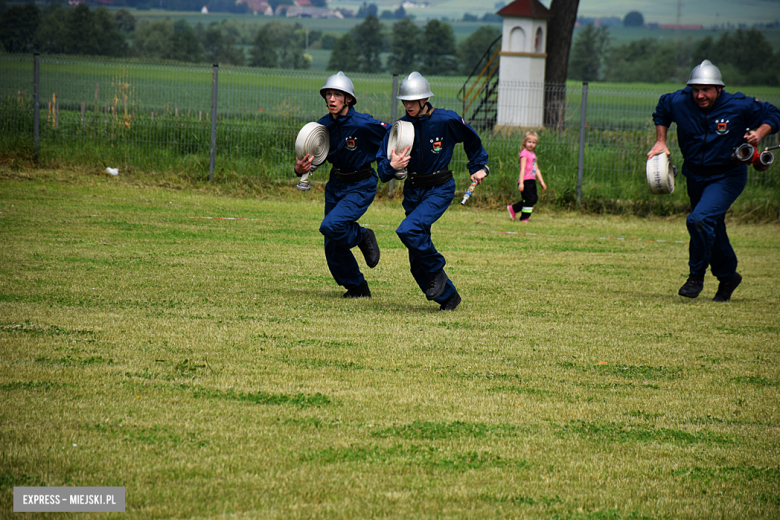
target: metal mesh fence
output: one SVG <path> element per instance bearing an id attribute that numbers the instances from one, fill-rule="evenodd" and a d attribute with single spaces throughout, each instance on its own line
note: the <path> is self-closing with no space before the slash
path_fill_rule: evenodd
<path id="1" fill-rule="evenodd" d="M 209 66 L 143 63 L 126 60 L 50 57 L 40 57 L 39 103 L 40 130 L 38 146 L 40 155 L 63 161 L 139 170 L 181 169 L 209 175 L 211 147 L 212 100 L 215 69 Z M 582 109 L 586 110 L 582 191 L 587 198 L 649 198 L 645 182 L 645 154 L 655 139 L 651 115 L 660 95 L 672 89 L 666 84 L 654 88 L 590 84 L 584 106 L 582 84 L 501 83 L 498 94 L 515 115 L 498 117 L 497 125 L 478 129 L 490 156 L 494 192 L 513 192 L 517 177 L 517 156 L 523 131 L 531 127 L 539 133 L 538 162 L 547 181 L 563 198 L 576 191 Z M 327 112 L 318 92 L 328 74 L 319 71 L 218 67 L 214 168 L 277 182 L 293 183 L 294 139 L 303 124 L 318 119 Z M 33 133 L 33 55 L 0 55 L 0 152 L 32 150 L 35 145 Z M 358 98 L 356 109 L 390 123 L 393 105 L 392 75 L 350 73 Z M 434 106 L 462 113 L 465 108 L 457 93 L 463 86 L 463 78 L 430 77 Z M 768 199 L 776 203 L 780 189 L 774 165 L 764 173 L 750 169 L 749 185 L 764 190 Z M 466 158 L 462 148 L 457 146 L 451 169 L 462 173 L 460 183 L 465 185 Z M 679 158 L 673 125 L 668 141 L 674 157 Z M 777 106 L 780 91 L 762 97 Z M 777 135 L 765 139 L 764 146 L 778 143 Z"/>

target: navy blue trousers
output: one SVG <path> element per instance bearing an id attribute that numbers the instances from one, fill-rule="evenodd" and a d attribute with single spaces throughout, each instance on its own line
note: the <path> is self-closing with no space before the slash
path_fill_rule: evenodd
<path id="1" fill-rule="evenodd" d="M 455 183 L 453 179 L 440 186 L 421 188 L 413 188 L 410 182 L 405 182 L 403 191 L 404 195 L 403 206 L 406 216 L 397 229 L 396 233 L 409 252 L 410 271 L 421 290 L 426 291 L 428 278 L 445 267 L 446 261 L 443 255 L 437 251 L 433 244 L 431 234 L 431 227 L 444 213 L 452 202 L 455 191 Z M 448 281 L 445 290 L 435 301 L 440 304 L 444 303 L 457 290 L 452 282 Z"/>
<path id="2" fill-rule="evenodd" d="M 690 237 L 689 252 L 690 275 L 703 276 L 710 265 L 712 274 L 719 278 L 731 277 L 737 270 L 737 258 L 728 238 L 724 219 L 727 211 L 744 189 L 748 174 L 726 176 L 711 180 L 699 177 L 695 179 L 687 177 L 687 189 L 693 209 L 686 222 Z"/>
<path id="3" fill-rule="evenodd" d="M 365 279 L 351 250 L 362 241 L 364 229 L 356 222 L 366 211 L 375 198 L 377 190 L 377 176 L 373 175 L 367 179 L 354 183 L 344 183 L 332 176 L 326 185 L 325 192 L 325 216 L 320 227 L 320 233 L 325 237 L 324 241 L 325 255 L 330 272 L 337 283 L 347 289 L 357 288 Z"/>

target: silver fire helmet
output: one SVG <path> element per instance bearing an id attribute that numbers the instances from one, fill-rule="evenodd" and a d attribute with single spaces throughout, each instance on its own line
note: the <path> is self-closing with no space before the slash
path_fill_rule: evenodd
<path id="1" fill-rule="evenodd" d="M 325 90 L 337 90 L 348 94 L 352 97 L 352 101 L 348 104 L 351 106 L 355 105 L 357 101 L 354 91 L 354 87 L 352 82 L 343 72 L 339 71 L 338 73 L 330 76 L 320 90 L 321 97 L 325 98 Z"/>
<path id="2" fill-rule="evenodd" d="M 399 87 L 399 94 L 396 98 L 403 101 L 411 101 L 429 98 L 434 96 L 430 89 L 428 81 L 418 72 L 412 72 L 410 75 L 402 80 Z"/>
<path id="3" fill-rule="evenodd" d="M 720 70 L 708 60 L 704 60 L 701 64 L 695 67 L 692 71 L 687 85 L 700 85 L 725 86 L 722 80 Z"/>

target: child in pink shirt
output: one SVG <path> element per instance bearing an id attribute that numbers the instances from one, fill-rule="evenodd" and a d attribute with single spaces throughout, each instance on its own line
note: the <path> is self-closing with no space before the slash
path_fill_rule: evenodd
<path id="1" fill-rule="evenodd" d="M 534 151 L 538 143 L 538 136 L 536 132 L 532 131 L 528 131 L 524 135 L 522 143 L 522 149 L 519 155 L 519 163 L 520 175 L 518 181 L 518 189 L 522 194 L 522 201 L 506 206 L 511 218 L 515 221 L 516 213 L 520 212 L 520 222 L 529 222 L 534 206 L 538 200 L 536 181 L 537 177 L 540 182 L 543 190 L 547 188 L 537 164 L 536 155 Z"/>

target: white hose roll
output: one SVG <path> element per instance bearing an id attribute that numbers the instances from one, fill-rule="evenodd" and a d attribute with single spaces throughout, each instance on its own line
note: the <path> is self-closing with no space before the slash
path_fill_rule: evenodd
<path id="1" fill-rule="evenodd" d="M 675 178 L 677 174 L 677 170 L 671 163 L 666 153 L 661 153 L 650 158 L 647 162 L 646 173 L 648 185 L 651 193 L 656 195 L 673 193 L 675 186 Z"/>
<path id="2" fill-rule="evenodd" d="M 409 149 L 404 156 L 409 156 L 411 153 L 411 147 L 414 142 L 415 131 L 412 123 L 398 120 L 393 124 L 388 141 L 387 156 L 388 160 L 392 159 L 392 151 L 394 148 L 399 156 L 405 148 L 409 147 Z"/>
<path id="3" fill-rule="evenodd" d="M 329 132 L 325 126 L 315 122 L 310 122 L 303 127 L 298 134 L 295 144 L 295 151 L 297 159 L 301 159 L 307 155 L 313 155 L 313 165 L 320 165 L 324 163 L 329 153 Z"/>

